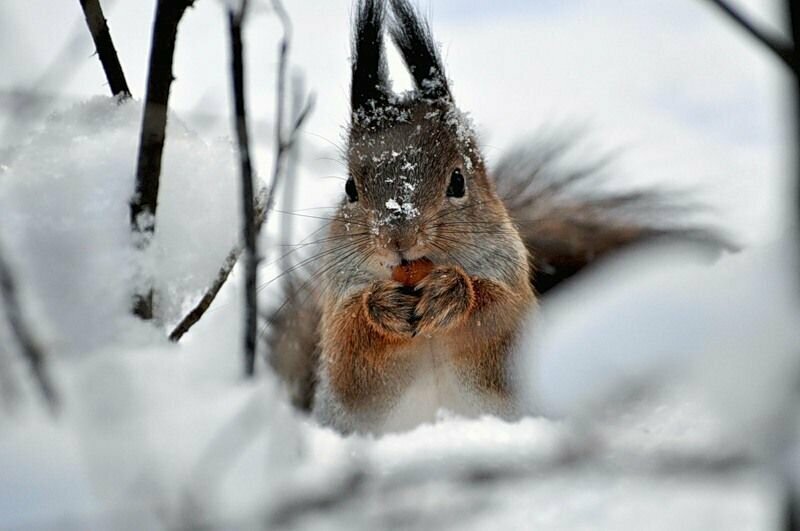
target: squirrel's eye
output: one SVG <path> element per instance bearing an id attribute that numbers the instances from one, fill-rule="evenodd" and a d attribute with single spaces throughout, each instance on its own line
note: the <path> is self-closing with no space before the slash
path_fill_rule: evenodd
<path id="1" fill-rule="evenodd" d="M 460 169 L 455 169 L 451 175 L 450 182 L 446 192 L 446 195 L 449 197 L 460 198 L 464 196 L 465 192 L 465 181 Z"/>
<path id="2" fill-rule="evenodd" d="M 353 177 L 349 177 L 346 182 L 345 189 L 349 202 L 354 202 L 358 201 L 358 194 Z"/>

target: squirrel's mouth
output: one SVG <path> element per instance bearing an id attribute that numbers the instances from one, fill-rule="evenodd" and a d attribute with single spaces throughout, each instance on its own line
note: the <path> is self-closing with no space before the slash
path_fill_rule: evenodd
<path id="1" fill-rule="evenodd" d="M 412 248 L 412 249 L 401 251 L 394 251 L 382 250 L 378 254 L 378 261 L 382 267 L 391 270 L 397 266 L 404 265 L 420 260 L 431 260 L 431 258 L 427 256 L 423 249 Z"/>
<path id="2" fill-rule="evenodd" d="M 420 246 L 415 246 L 410 249 L 403 251 L 398 252 L 400 259 L 400 263 L 403 264 L 413 262 L 417 260 L 425 259 L 430 260 L 425 254 L 424 250 L 417 247 Z"/>
<path id="3" fill-rule="evenodd" d="M 431 262 L 431 259 L 424 255 L 420 255 L 419 257 L 408 259 L 404 257 L 393 257 L 390 259 L 379 259 L 380 266 L 390 271 L 394 270 L 395 268 L 402 267 L 408 267 L 412 266 L 417 262 L 424 261 Z"/>

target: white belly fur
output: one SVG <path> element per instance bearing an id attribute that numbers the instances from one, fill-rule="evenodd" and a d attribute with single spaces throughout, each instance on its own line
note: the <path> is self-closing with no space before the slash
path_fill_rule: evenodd
<path id="1" fill-rule="evenodd" d="M 463 383 L 450 361 L 451 355 L 447 347 L 433 339 L 416 343 L 414 352 L 409 354 L 417 358 L 417 362 L 411 371 L 411 382 L 401 394 L 376 431 L 382 433 L 408 430 L 424 423 L 434 423 L 443 412 L 469 417 L 499 412 L 499 404 L 494 404 L 480 393 L 476 392 Z"/>

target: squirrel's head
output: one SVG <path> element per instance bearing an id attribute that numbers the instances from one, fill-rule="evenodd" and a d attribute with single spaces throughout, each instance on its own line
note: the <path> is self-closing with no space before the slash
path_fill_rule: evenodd
<path id="1" fill-rule="evenodd" d="M 407 0 L 390 0 L 391 17 L 386 16 L 384 2 L 380 0 L 362 0 L 358 5 L 354 25 L 351 100 L 351 124 L 348 132 L 347 159 L 349 173 L 341 212 L 346 228 L 369 240 L 372 254 L 382 265 L 391 267 L 403 260 L 412 260 L 426 256 L 436 262 L 456 260 L 477 233 L 487 234 L 487 228 L 507 221 L 505 210 L 490 184 L 469 120 L 455 105 L 445 73 L 428 26 Z M 388 79 L 383 38 L 384 21 L 413 78 L 415 90 L 401 95 L 393 93 Z"/>

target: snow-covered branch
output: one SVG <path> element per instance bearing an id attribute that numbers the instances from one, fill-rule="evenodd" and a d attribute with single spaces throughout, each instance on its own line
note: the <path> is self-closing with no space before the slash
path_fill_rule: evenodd
<path id="1" fill-rule="evenodd" d="M 165 139 L 170 88 L 174 78 L 172 69 L 178 25 L 186 9 L 193 4 L 195 0 L 159 0 L 156 9 L 155 19 L 153 27 L 144 115 L 142 121 L 134 194 L 130 204 L 130 218 L 132 230 L 137 237 L 136 242 L 137 247 L 143 250 L 147 247 L 154 231 L 162 157 Z M 153 293 L 151 288 L 144 286 L 134 297 L 133 313 L 144 319 L 151 319 L 153 315 Z"/>

